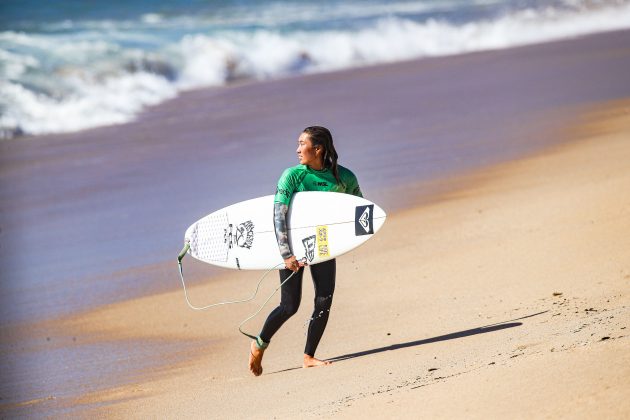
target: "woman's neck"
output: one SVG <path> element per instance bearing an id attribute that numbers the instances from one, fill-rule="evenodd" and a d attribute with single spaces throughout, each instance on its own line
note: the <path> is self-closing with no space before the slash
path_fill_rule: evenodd
<path id="1" fill-rule="evenodd" d="M 324 169 L 324 167 L 323 162 L 318 162 L 314 164 L 308 164 L 307 166 L 312 169 L 318 171 L 320 171 Z"/>

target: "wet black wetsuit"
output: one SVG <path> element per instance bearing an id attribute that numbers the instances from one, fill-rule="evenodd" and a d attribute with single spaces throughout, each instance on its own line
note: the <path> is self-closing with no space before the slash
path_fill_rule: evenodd
<path id="1" fill-rule="evenodd" d="M 321 263 L 310 266 L 311 275 L 315 289 L 314 309 L 308 329 L 307 340 L 304 353 L 313 357 L 327 324 L 335 286 L 336 270 L 336 260 L 332 259 Z M 281 304 L 271 312 L 266 321 L 259 336 L 263 341 L 268 343 L 281 326 L 293 315 L 297 312 L 300 305 L 302 292 L 302 279 L 305 267 L 301 267 L 289 281 L 281 287 Z M 284 269 L 279 271 L 281 282 L 294 272 Z"/>
<path id="2" fill-rule="evenodd" d="M 342 182 L 338 184 L 329 168 L 318 171 L 312 169 L 304 165 L 300 165 L 288 169 L 284 172 L 278 183 L 274 206 L 276 234 L 281 255 L 285 259 L 292 256 L 288 241 L 288 231 L 286 223 L 286 215 L 288 211 L 288 206 L 293 193 L 300 191 L 330 191 L 346 193 L 362 196 L 357 180 L 353 173 L 342 166 L 338 166 L 339 174 Z M 314 309 L 309 325 L 305 350 L 305 354 L 313 357 L 327 324 L 335 287 L 336 269 L 336 259 L 309 266 L 315 290 Z M 280 305 L 273 310 L 268 317 L 259 336 L 258 345 L 266 347 L 273 336 L 286 321 L 298 311 L 301 300 L 304 266 L 288 281 L 282 286 Z M 280 282 L 285 281 L 293 272 L 288 269 L 281 269 L 280 274 Z"/>

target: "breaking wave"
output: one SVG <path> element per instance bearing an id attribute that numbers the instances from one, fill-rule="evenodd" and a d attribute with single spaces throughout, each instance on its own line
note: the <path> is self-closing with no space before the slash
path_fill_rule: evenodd
<path id="1" fill-rule="evenodd" d="M 40 26 L 37 31 L 14 28 L 0 33 L 0 137 L 66 132 L 130 121 L 144 108 L 174 97 L 181 91 L 203 87 L 218 86 L 242 79 L 262 80 L 290 75 L 314 73 L 433 56 L 450 55 L 482 50 L 506 48 L 605 31 L 630 28 L 630 5 L 624 2 L 608 3 L 594 8 L 581 1 L 563 1 L 562 5 L 505 10 L 503 1 L 478 1 L 474 8 L 463 9 L 462 2 L 402 2 L 387 6 L 374 4 L 363 7 L 342 5 L 315 13 L 306 7 L 291 13 L 278 14 L 272 5 L 249 15 L 225 13 L 221 16 L 167 16 L 157 13 L 146 13 L 132 20 L 59 21 Z"/>

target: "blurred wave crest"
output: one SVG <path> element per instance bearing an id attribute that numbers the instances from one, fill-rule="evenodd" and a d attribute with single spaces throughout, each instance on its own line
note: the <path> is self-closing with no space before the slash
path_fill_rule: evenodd
<path id="1" fill-rule="evenodd" d="M 183 90 L 222 85 L 238 80 L 257 80 L 328 71 L 427 57 L 509 47 L 630 27 L 630 4 L 624 2 L 567 0 L 555 2 L 517 2 L 493 0 L 471 2 L 455 0 L 449 2 L 428 1 L 380 3 L 330 2 L 320 5 L 298 2 L 251 2 L 245 10 L 231 6 L 224 9 L 172 15 L 147 11 L 122 19 L 105 19 L 20 21 L 0 34 L 0 138 L 26 134 L 59 133 L 130 121 L 144 108 L 174 97 Z"/>

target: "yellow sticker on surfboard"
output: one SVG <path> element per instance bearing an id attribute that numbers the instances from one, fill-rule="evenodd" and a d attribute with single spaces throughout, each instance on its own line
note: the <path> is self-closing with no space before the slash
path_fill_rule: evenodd
<path id="1" fill-rule="evenodd" d="M 316 226 L 316 240 L 318 252 L 318 257 L 328 257 L 330 254 L 328 244 L 328 226 L 324 225 L 325 226 Z"/>

